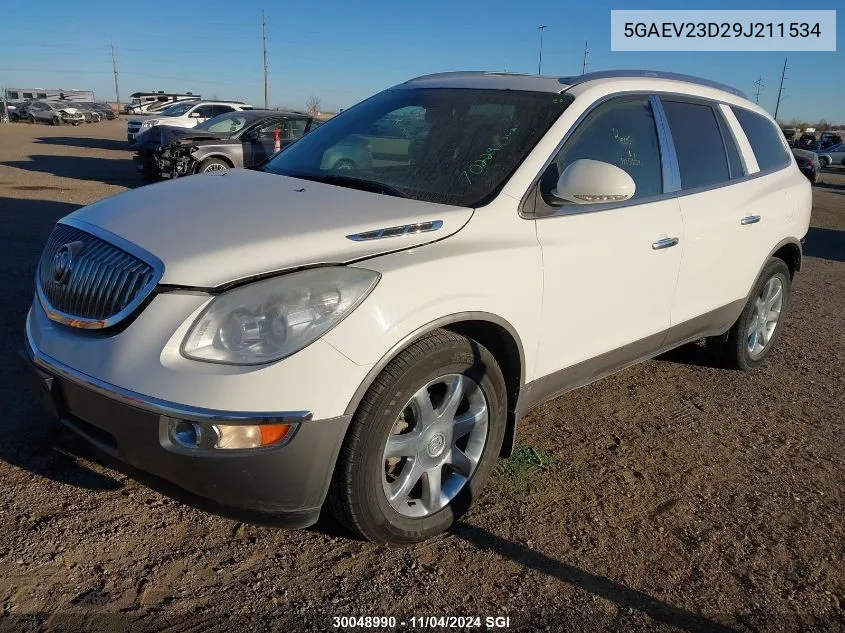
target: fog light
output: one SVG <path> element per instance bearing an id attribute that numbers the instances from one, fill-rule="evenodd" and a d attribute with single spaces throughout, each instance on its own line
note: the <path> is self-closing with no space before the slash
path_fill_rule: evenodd
<path id="1" fill-rule="evenodd" d="M 172 440 L 179 445 L 188 448 L 199 448 L 202 438 L 202 427 L 197 424 L 182 420 L 170 420 L 170 435 Z"/>

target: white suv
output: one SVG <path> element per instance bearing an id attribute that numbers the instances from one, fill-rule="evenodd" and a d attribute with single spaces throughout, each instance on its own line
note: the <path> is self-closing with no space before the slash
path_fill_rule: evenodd
<path id="1" fill-rule="evenodd" d="M 241 102 L 223 101 L 188 100 L 177 102 L 161 111 L 147 116 L 136 116 L 130 119 L 127 124 L 127 138 L 130 143 L 134 143 L 138 135 L 156 125 L 166 125 L 172 127 L 192 128 L 217 115 L 237 111 L 253 109 L 250 105 Z"/>
<path id="2" fill-rule="evenodd" d="M 448 528 L 480 492 L 498 457 L 510 453 L 520 419 L 532 406 L 674 347 L 704 338 L 726 365 L 751 370 L 769 355 L 781 330 L 810 217 L 811 193 L 772 117 L 732 89 L 687 76 L 621 71 L 564 78 L 485 73 L 453 73 L 421 77 L 387 90 L 338 115 L 270 159 L 262 168 L 197 175 L 131 191 L 78 210 L 55 225 L 36 275 L 36 297 L 25 326 L 29 353 L 43 399 L 66 424 L 115 457 L 220 503 L 276 513 L 294 528 L 315 522 L 324 504 L 350 529 L 376 542 L 397 544 L 418 541 Z M 364 152 L 370 159 L 352 166 L 324 160 L 328 154 Z"/>

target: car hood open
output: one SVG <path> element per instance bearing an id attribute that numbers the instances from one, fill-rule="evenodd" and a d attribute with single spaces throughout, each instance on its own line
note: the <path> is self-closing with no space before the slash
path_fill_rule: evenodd
<path id="1" fill-rule="evenodd" d="M 74 212 L 70 217 L 96 226 L 140 246 L 165 262 L 162 284 L 209 288 L 258 275 L 314 264 L 341 263 L 437 241 L 460 230 L 471 218 L 473 210 L 402 198 L 249 170 L 237 169 L 182 178 L 136 189 L 98 202 Z M 436 230 L 380 238 L 371 234 L 355 241 L 347 236 L 417 223 L 443 222 Z"/>

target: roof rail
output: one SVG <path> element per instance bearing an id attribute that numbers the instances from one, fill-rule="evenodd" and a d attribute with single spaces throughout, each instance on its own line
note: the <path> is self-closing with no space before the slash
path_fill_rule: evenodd
<path id="1" fill-rule="evenodd" d="M 573 86 L 593 80 L 611 78 L 658 78 L 685 82 L 717 89 L 733 94 L 747 100 L 747 95 L 738 89 L 710 80 L 694 76 L 673 72 L 627 69 L 617 70 L 598 71 L 575 76 L 561 77 L 558 82 L 569 86 Z"/>

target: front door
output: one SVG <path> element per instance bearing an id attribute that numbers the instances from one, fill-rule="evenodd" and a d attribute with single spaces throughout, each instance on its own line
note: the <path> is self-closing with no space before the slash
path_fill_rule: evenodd
<path id="1" fill-rule="evenodd" d="M 543 301 L 541 337 L 535 376 L 547 377 L 546 386 L 559 380 L 561 389 L 585 384 L 618 367 L 658 351 L 670 324 L 670 315 L 683 248 L 682 222 L 677 198 L 660 199 L 664 189 L 660 145 L 649 98 L 645 96 L 627 96 L 610 100 L 596 107 L 576 128 L 540 181 L 536 209 L 536 228 L 543 255 Z M 612 164 L 628 172 L 637 187 L 634 196 L 626 202 L 589 205 L 551 204 L 549 193 L 564 169 L 577 159 L 590 159 Z M 550 386 L 547 394 L 560 390 Z"/>

